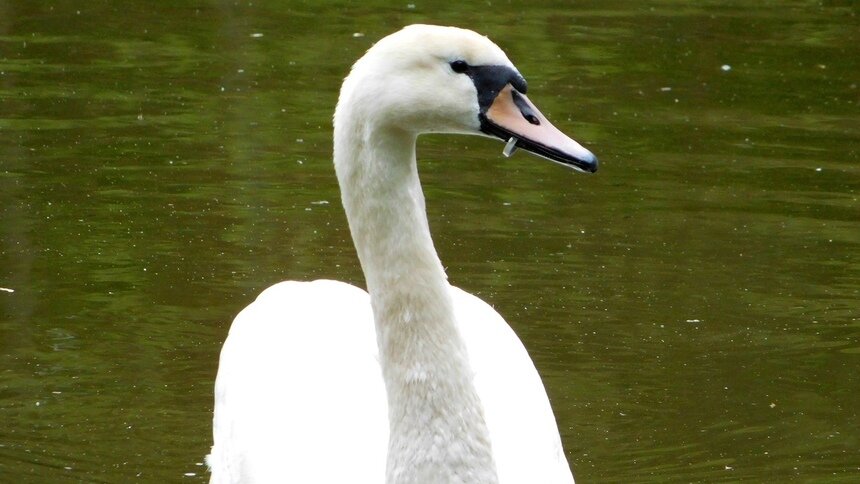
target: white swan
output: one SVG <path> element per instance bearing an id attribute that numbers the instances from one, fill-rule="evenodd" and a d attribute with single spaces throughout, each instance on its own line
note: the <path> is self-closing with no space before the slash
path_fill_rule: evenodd
<path id="1" fill-rule="evenodd" d="M 483 301 L 449 285 L 432 242 L 416 166 L 415 145 L 419 133 L 448 132 L 491 135 L 507 141 L 506 155 L 518 147 L 584 171 L 595 171 L 598 162 L 591 153 L 553 127 L 525 96 L 526 82 L 505 55 L 492 41 L 471 31 L 448 27 L 412 25 L 379 41 L 354 66 L 343 84 L 334 119 L 334 162 L 351 231 L 369 291 L 335 281 L 283 282 L 267 289 L 236 317 L 222 351 L 215 389 L 214 444 L 208 459 L 212 482 L 379 483 L 573 483 L 546 391 L 523 345 L 501 316 Z"/>

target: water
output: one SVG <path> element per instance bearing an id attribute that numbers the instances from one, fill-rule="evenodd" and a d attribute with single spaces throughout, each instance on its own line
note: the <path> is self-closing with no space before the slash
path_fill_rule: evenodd
<path id="1" fill-rule="evenodd" d="M 362 284 L 330 164 L 330 120 L 340 79 L 371 42 L 407 23 L 429 22 L 472 27 L 498 41 L 530 82 L 530 96 L 552 120 L 598 154 L 603 164 L 596 176 L 577 175 L 529 156 L 501 157 L 502 143 L 476 138 L 429 136 L 419 142 L 420 167 L 437 246 L 453 282 L 493 303 L 519 333 L 544 377 L 575 474 L 580 482 L 797 481 L 857 482 L 860 478 L 860 215 L 858 211 L 860 123 L 860 23 L 854 2 L 703 2 L 693 7 L 682 2 L 479 3 L 454 7 L 442 2 L 304 4 L 103 2 L 80 4 L 13 1 L 0 4 L 0 288 L 0 326 L 0 482 L 157 482 L 204 479 L 217 355 L 233 316 L 262 289 L 278 280 L 326 277 Z"/>

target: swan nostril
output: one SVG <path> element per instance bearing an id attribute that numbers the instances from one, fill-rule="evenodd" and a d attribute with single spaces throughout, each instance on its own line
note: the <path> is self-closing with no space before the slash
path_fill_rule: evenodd
<path id="1" fill-rule="evenodd" d="M 535 112 L 529 104 L 521 94 L 515 90 L 512 90 L 511 92 L 514 103 L 521 113 L 524 118 L 531 124 L 536 125 L 540 125 L 540 121 Z"/>

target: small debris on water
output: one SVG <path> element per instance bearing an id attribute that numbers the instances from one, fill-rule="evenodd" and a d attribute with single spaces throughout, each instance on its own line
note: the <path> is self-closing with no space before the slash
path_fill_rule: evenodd
<path id="1" fill-rule="evenodd" d="M 670 87 L 661 87 L 660 90 L 662 92 L 668 92 L 672 90 L 672 88 Z"/>
<path id="2" fill-rule="evenodd" d="M 250 34 L 250 37 L 255 38 L 260 38 L 264 36 L 264 34 L 262 33 L 256 32 L 258 33 L 254 33 Z"/>
<path id="3" fill-rule="evenodd" d="M 0 291 L 9 293 L 13 293 L 15 292 L 14 289 L 2 287 L 0 287 Z"/>
<path id="4" fill-rule="evenodd" d="M 355 38 L 359 38 L 364 37 L 365 34 L 361 32 L 356 32 L 351 35 Z"/>
<path id="5" fill-rule="evenodd" d="M 725 72 L 731 71 L 732 67 L 731 66 L 727 64 L 723 64 L 721 67 L 721 70 Z"/>

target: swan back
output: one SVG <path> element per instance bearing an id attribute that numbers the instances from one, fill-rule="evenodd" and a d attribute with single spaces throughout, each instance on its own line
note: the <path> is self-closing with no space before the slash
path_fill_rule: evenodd
<path id="1" fill-rule="evenodd" d="M 373 320 L 368 293 L 344 282 L 318 280 L 311 282 L 284 281 L 266 289 L 235 318 L 222 350 L 215 388 L 216 411 L 213 422 L 215 444 L 206 460 L 212 471 L 212 484 L 263 482 L 354 482 L 357 475 L 364 482 L 384 483 L 388 420 L 384 386 L 380 373 Z"/>

